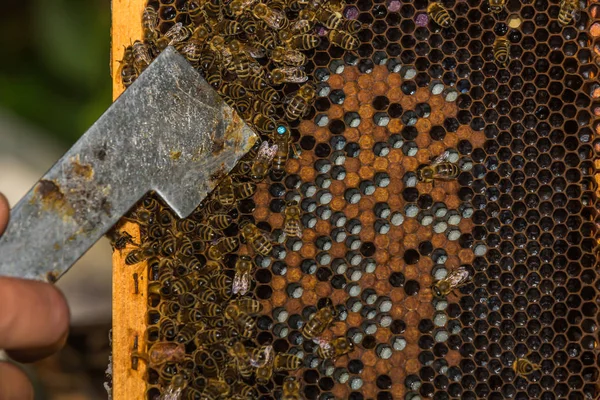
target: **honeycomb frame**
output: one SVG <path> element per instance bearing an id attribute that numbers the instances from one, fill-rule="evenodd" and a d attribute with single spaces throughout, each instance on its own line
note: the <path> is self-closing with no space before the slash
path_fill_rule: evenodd
<path id="1" fill-rule="evenodd" d="M 284 177 L 269 175 L 250 200 L 239 201 L 236 219 L 249 219 L 273 237 L 273 257 L 257 256 L 253 293 L 265 307 L 257 320 L 257 345 L 272 344 L 277 353 L 292 351 L 303 355 L 303 371 L 293 373 L 302 384 L 302 398 L 397 399 L 504 398 L 581 399 L 597 397 L 597 292 L 596 265 L 594 155 L 599 146 L 593 136 L 597 111 L 593 100 L 600 95 L 595 79 L 597 71 L 598 4 L 592 3 L 564 28 L 557 21 L 561 5 L 552 1 L 507 2 L 500 13 L 494 13 L 487 1 L 443 1 L 454 20 L 452 27 L 440 27 L 427 15 L 427 1 L 350 1 L 343 12 L 370 26 L 357 34 L 361 44 L 355 51 L 344 51 L 323 39 L 304 67 L 318 94 L 304 120 L 288 122 L 300 155 L 287 159 Z M 325 337 L 345 335 L 356 343 L 354 351 L 331 362 L 315 361 L 315 345 L 298 337 L 299 329 L 328 297 L 339 310 L 338 321 L 327 329 Z M 417 181 L 416 170 L 447 150 L 462 170 L 456 180 L 432 184 Z M 434 297 L 430 286 L 463 264 L 471 267 L 472 281 L 442 300 Z M 303 212 L 301 246 L 298 239 L 281 239 L 287 200 L 298 200 Z M 494 38 L 506 36 L 510 42 L 510 62 L 503 68 L 494 60 Z M 273 382 L 259 389 L 260 399 L 278 398 L 286 373 L 275 374 Z M 528 377 L 515 374 L 514 363 L 525 356 L 541 366 Z M 255 253 L 249 244 L 244 243 L 223 263 L 231 276 L 238 255 Z M 159 395 L 152 389 L 168 386 L 156 384 L 148 390 L 148 399 Z M 291 84 L 283 93 L 290 94 L 298 88 Z M 238 235 L 236 228 L 229 228 L 231 238 Z"/>

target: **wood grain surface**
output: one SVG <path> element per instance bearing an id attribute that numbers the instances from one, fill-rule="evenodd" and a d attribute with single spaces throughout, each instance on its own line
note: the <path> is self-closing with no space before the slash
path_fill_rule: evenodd
<path id="1" fill-rule="evenodd" d="M 146 367 L 143 362 L 139 362 L 136 370 L 132 369 L 132 360 L 131 355 L 136 341 L 140 352 L 145 352 L 145 339 L 147 300 L 147 266 L 145 262 L 131 266 L 125 264 L 125 257 L 128 252 L 129 247 L 121 251 L 117 250 L 113 253 L 113 326 L 112 331 L 113 399 L 123 400 L 134 399 L 144 399 L 146 386 L 144 376 Z M 124 90 L 118 73 L 124 47 L 142 36 L 141 16 L 146 0 L 112 0 L 111 57 L 110 61 L 113 84 L 113 99 L 117 98 Z M 139 244 L 139 228 L 136 224 L 127 222 L 122 228 L 133 236 L 135 242 Z M 137 273 L 137 284 L 135 279 Z"/>

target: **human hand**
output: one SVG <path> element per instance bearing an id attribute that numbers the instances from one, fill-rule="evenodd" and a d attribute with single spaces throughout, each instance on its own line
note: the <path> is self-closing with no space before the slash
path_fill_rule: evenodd
<path id="1" fill-rule="evenodd" d="M 46 283 L 13 278 L 6 278 L 0 277 L 0 349 L 4 349 L 10 357 L 19 362 L 30 362 L 45 358 L 61 348 L 66 341 L 69 323 L 69 313 L 66 301 L 61 292 L 53 285 Z M 21 400 L 34 398 L 33 388 L 26 376 L 16 365 L 0 361 L 0 400 Z M 4 231 L 9 219 L 9 207 L 6 198 L 0 194 L 0 236 Z"/>

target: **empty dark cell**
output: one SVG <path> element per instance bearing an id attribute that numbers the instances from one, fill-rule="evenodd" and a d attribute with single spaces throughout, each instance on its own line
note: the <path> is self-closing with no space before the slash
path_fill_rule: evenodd
<path id="1" fill-rule="evenodd" d="M 397 319 L 392 322 L 392 323 L 390 327 L 391 332 L 394 334 L 401 334 L 405 332 L 406 328 L 406 323 L 402 320 Z"/>
<path id="2" fill-rule="evenodd" d="M 383 390 L 390 389 L 392 385 L 392 379 L 387 375 L 379 375 L 376 380 L 376 384 L 378 388 Z"/>
<path id="3" fill-rule="evenodd" d="M 159 10 L 159 15 L 161 20 L 168 21 L 173 20 L 177 15 L 177 10 L 175 7 L 169 6 L 165 6 L 167 7 L 161 7 Z"/>
<path id="4" fill-rule="evenodd" d="M 415 264 L 419 261 L 420 257 L 420 256 L 418 251 L 414 249 L 407 249 L 405 252 L 403 257 L 405 262 L 409 265 Z"/>
<path id="5" fill-rule="evenodd" d="M 394 272 L 390 275 L 389 280 L 390 284 L 394 287 L 400 287 L 404 286 L 405 282 L 405 275 L 400 272 Z"/>
<path id="6" fill-rule="evenodd" d="M 433 126 L 430 131 L 430 135 L 433 140 L 438 140 L 440 141 L 444 139 L 446 135 L 446 130 L 444 127 L 440 126 Z"/>
<path id="7" fill-rule="evenodd" d="M 389 106 L 388 113 L 391 118 L 398 118 L 402 116 L 403 112 L 403 110 L 400 104 L 396 103 L 394 103 Z"/>
<path id="8" fill-rule="evenodd" d="M 316 400 L 318 396 L 320 391 L 318 386 L 316 385 L 306 385 L 303 390 L 305 395 L 307 399 Z"/>
<path id="9" fill-rule="evenodd" d="M 387 391 L 382 391 L 377 393 L 377 400 L 393 400 L 393 397 L 391 393 Z"/>
<path id="10" fill-rule="evenodd" d="M 328 157 L 331 152 L 331 148 L 328 143 L 320 143 L 318 144 L 317 144 L 314 151 L 315 151 L 315 155 L 320 158 L 323 158 Z"/>
<path id="11" fill-rule="evenodd" d="M 269 299 L 271 298 L 272 294 L 273 291 L 271 287 L 267 285 L 259 285 L 256 290 L 256 294 L 259 298 L 264 300 Z"/>
<path id="12" fill-rule="evenodd" d="M 378 110 L 383 110 L 387 109 L 390 103 L 388 98 L 385 96 L 379 96 L 375 97 L 372 103 L 374 108 Z"/>
<path id="13" fill-rule="evenodd" d="M 363 348 L 368 349 L 372 349 L 376 346 L 377 342 L 376 338 L 375 337 L 371 335 L 368 335 L 364 337 L 361 344 Z"/>
<path id="14" fill-rule="evenodd" d="M 329 130 L 334 134 L 342 134 L 345 130 L 345 124 L 342 120 L 336 119 L 337 120 L 332 120 L 330 124 L 329 125 Z"/>
<path id="15" fill-rule="evenodd" d="M 363 372 L 364 366 L 363 362 L 359 359 L 353 359 L 348 362 L 348 369 L 350 373 L 355 374 L 359 374 Z"/>
<path id="16" fill-rule="evenodd" d="M 407 295 L 417 295 L 420 289 L 420 285 L 417 281 L 413 280 L 408 280 L 405 284 L 404 288 Z"/>
<path id="17" fill-rule="evenodd" d="M 366 257 L 370 257 L 374 254 L 376 249 L 375 245 L 371 242 L 364 242 L 361 246 L 360 250 L 362 255 Z"/>
<path id="18" fill-rule="evenodd" d="M 245 214 L 249 214 L 253 213 L 256 208 L 256 203 L 254 203 L 254 200 L 250 199 L 244 199 L 246 200 L 239 201 L 238 204 L 238 210 L 240 210 L 240 213 Z"/>

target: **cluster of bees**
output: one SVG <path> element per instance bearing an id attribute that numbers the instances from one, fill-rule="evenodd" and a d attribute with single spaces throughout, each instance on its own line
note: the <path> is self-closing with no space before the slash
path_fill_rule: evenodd
<path id="1" fill-rule="evenodd" d="M 344 0 L 325 1 L 321 0 L 273 0 L 262 2 L 255 0 L 234 0 L 228 3 L 217 0 L 187 0 L 186 6 L 191 22 L 188 26 L 178 21 L 162 36 L 158 29 L 159 16 L 157 10 L 151 5 L 146 6 L 142 17 L 144 40 L 136 41 L 125 49 L 120 72 L 124 85 L 129 86 L 160 52 L 169 45 L 174 46 L 204 77 L 240 115 L 249 124 L 263 135 L 270 135 L 276 130 L 277 120 L 294 121 L 304 116 L 316 95 L 315 88 L 308 82 L 308 74 L 303 70 L 308 60 L 303 51 L 314 49 L 321 43 L 321 37 L 316 34 L 316 26 L 322 27 L 328 31 L 327 37 L 330 42 L 348 50 L 358 49 L 359 42 L 355 35 L 363 26 L 358 21 L 345 19 L 342 13 L 346 5 Z M 292 83 L 302 85 L 294 93 L 284 96 L 282 91 L 283 85 Z"/>
<path id="2" fill-rule="evenodd" d="M 256 333 L 256 316 L 263 310 L 261 303 L 249 296 L 252 272 L 255 267 L 252 258 L 241 254 L 236 260 L 233 274 L 228 272 L 223 261 L 240 243 L 235 237 L 223 237 L 223 231 L 233 223 L 233 219 L 225 213 L 216 213 L 206 220 L 199 212 L 187 219 L 179 220 L 153 196 L 147 196 L 128 218 L 139 224 L 142 232 L 142 244 L 136 244 L 130 235 L 124 232 L 116 232 L 113 238 L 113 246 L 120 251 L 130 244 L 134 247 L 125 257 L 126 264 L 131 265 L 147 260 L 150 268 L 149 298 L 161 315 L 155 326 L 149 328 L 148 335 L 157 339 L 148 343 L 150 349 L 145 353 L 134 351 L 132 355 L 133 364 L 137 366 L 137 359 L 145 360 L 149 369 L 156 371 L 165 399 L 257 399 L 258 394 L 252 383 L 268 384 L 274 372 L 292 371 L 301 367 L 302 359 L 292 354 L 275 353 L 271 345 L 257 346 L 253 340 Z M 241 229 L 242 238 L 258 253 L 268 255 L 273 247 L 251 222 L 246 222 Z M 289 400 L 299 398 L 300 383 L 290 376 L 281 388 Z M 230 203 L 221 198 L 224 211 L 235 200 L 235 196 Z M 220 188 L 222 197 L 226 189 Z"/>
<path id="3" fill-rule="evenodd" d="M 431 19 L 444 28 L 450 27 L 454 20 L 446 8 L 439 2 L 431 2 L 426 9 Z M 510 57 L 510 42 L 506 36 L 497 36 L 493 46 L 493 51 L 495 60 L 500 66 L 504 67 L 508 64 Z M 561 0 L 558 17 L 558 21 L 561 26 L 566 26 L 571 22 L 580 10 L 578 0 Z M 504 9 L 506 0 L 490 0 L 489 3 L 491 11 L 496 14 L 501 13 Z"/>

